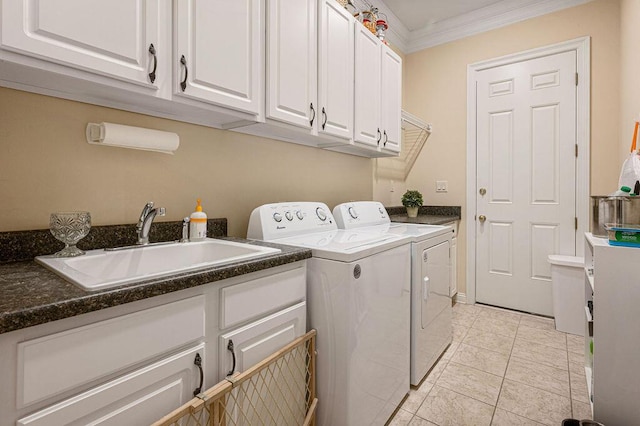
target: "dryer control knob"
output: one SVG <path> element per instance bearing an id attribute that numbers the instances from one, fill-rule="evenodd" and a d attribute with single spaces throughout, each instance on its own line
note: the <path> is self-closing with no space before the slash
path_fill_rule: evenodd
<path id="1" fill-rule="evenodd" d="M 317 217 L 322 221 L 324 221 L 328 218 L 327 217 L 326 213 L 323 208 L 319 207 L 316 210 Z"/>
<path id="2" fill-rule="evenodd" d="M 354 219 L 357 219 L 358 217 L 358 215 L 354 207 L 349 207 L 348 210 L 349 215 Z"/>
<path id="3" fill-rule="evenodd" d="M 281 222 L 282 220 L 282 215 L 279 213 L 277 212 L 273 214 L 273 219 L 277 222 Z"/>
<path id="4" fill-rule="evenodd" d="M 298 210 L 297 212 L 296 210 L 296 216 L 299 220 L 303 220 L 304 217 L 302 211 Z"/>
<path id="5" fill-rule="evenodd" d="M 292 221 L 293 219 L 293 214 L 289 211 L 288 210 L 285 214 L 285 216 L 288 221 Z"/>

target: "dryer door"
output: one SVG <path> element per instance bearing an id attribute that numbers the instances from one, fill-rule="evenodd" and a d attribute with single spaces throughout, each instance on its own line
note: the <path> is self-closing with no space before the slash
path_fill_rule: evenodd
<path id="1" fill-rule="evenodd" d="M 451 305 L 451 300 L 449 296 L 450 272 L 450 241 L 446 241 L 426 249 L 422 253 L 422 261 L 421 276 L 422 280 L 421 299 L 421 324 L 423 329 L 426 329 L 440 313 Z"/>

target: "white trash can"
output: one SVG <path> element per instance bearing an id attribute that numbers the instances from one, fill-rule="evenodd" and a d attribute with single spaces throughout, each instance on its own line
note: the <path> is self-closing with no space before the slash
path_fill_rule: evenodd
<path id="1" fill-rule="evenodd" d="M 549 255 L 548 260 L 551 265 L 552 293 L 553 299 L 553 306 L 556 330 L 577 335 L 584 336 L 585 326 L 585 320 L 584 307 L 585 301 L 584 278 L 584 258 L 580 257 L 560 255 Z"/>

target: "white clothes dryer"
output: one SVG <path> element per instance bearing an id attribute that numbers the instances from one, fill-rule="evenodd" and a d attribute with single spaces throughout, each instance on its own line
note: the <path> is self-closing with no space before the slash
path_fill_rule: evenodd
<path id="1" fill-rule="evenodd" d="M 317 424 L 321 426 L 354 426 L 384 425 L 409 391 L 410 335 L 410 280 L 411 254 L 408 239 L 398 235 L 367 232 L 360 230 L 339 230 L 329 208 L 324 203 L 299 202 L 267 204 L 254 209 L 249 220 L 248 238 L 310 248 L 313 256 L 307 263 L 307 282 L 308 326 L 317 330 L 317 387 L 318 403 Z"/>
<path id="2" fill-rule="evenodd" d="M 358 229 L 383 235 L 397 235 L 410 239 L 412 256 L 411 277 L 411 330 L 410 383 L 416 387 L 423 379 L 452 341 L 452 311 L 449 290 L 451 267 L 451 258 L 450 251 L 453 228 L 449 226 L 397 223 L 392 223 L 383 205 L 379 202 L 363 201 L 340 204 L 332 211 L 340 229 Z"/>

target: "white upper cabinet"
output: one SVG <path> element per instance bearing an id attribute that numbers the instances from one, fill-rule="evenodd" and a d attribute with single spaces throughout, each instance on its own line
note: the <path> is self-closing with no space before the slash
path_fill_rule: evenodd
<path id="1" fill-rule="evenodd" d="M 382 45 L 382 57 L 381 80 L 380 86 L 381 90 L 381 119 L 383 136 L 380 144 L 382 151 L 388 151 L 392 153 L 399 153 L 401 148 L 401 122 L 402 78 L 402 63 L 401 58 L 386 45 Z"/>
<path id="2" fill-rule="evenodd" d="M 71 67 L 146 86 L 154 89 L 158 87 L 157 61 L 169 59 L 170 46 L 164 45 L 163 31 L 169 31 L 169 27 L 160 21 L 166 3 L 152 0 L 48 0 L 44 1 L 30 0 L 6 0 L 2 2 L 1 19 L 1 45 L 3 49 Z"/>
<path id="3" fill-rule="evenodd" d="M 262 87 L 264 40 L 262 36 L 264 18 L 260 0 L 211 0 L 205 1 L 181 0 L 176 2 L 175 21 L 177 50 L 174 60 L 174 93 L 198 100 L 226 106 L 246 112 L 258 114 L 263 100 Z"/>
<path id="4" fill-rule="evenodd" d="M 314 125 L 319 118 L 317 99 L 317 0 L 267 0 L 267 36 L 266 117 L 286 123 L 313 130 Z"/>
<path id="5" fill-rule="evenodd" d="M 335 0 L 0 0 L 0 86 L 162 117 L 368 157 L 392 156 L 399 154 L 402 75 L 402 60 Z"/>
<path id="6" fill-rule="evenodd" d="M 400 151 L 401 126 L 402 78 L 402 61 L 400 57 L 362 25 L 357 24 L 355 32 L 355 59 L 354 140 L 353 146 L 335 149 L 350 152 L 359 148 L 369 152 L 369 156 L 375 157 L 388 156 L 396 156 Z"/>
<path id="7" fill-rule="evenodd" d="M 334 136 L 348 140 L 353 138 L 354 60 L 354 27 L 355 21 L 348 11 L 335 0 L 320 0 L 319 19 L 319 48 L 318 63 L 319 67 L 318 80 L 318 107 L 320 111 L 318 126 L 318 133 Z"/>
<path id="8" fill-rule="evenodd" d="M 355 129 L 354 142 L 377 149 L 382 139 L 382 133 L 380 117 L 381 113 L 380 81 L 381 77 L 381 41 L 363 25 L 357 24 L 355 32 L 355 119 L 354 123 Z"/>

